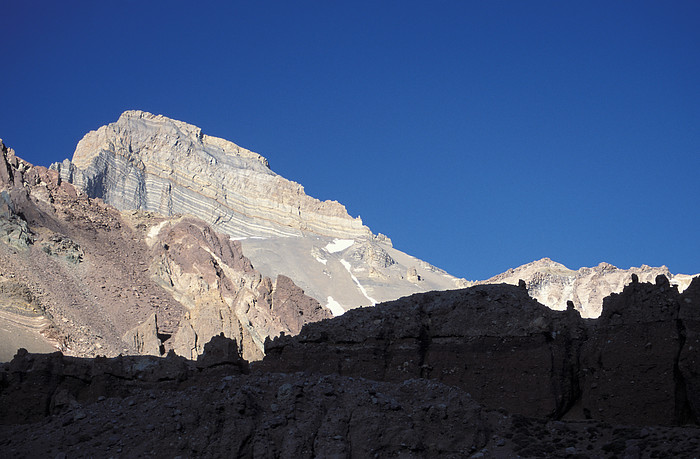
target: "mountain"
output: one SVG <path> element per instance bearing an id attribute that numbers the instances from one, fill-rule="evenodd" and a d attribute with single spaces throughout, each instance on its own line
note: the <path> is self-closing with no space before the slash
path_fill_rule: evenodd
<path id="1" fill-rule="evenodd" d="M 669 279 L 671 284 L 677 286 L 681 292 L 687 288 L 694 276 L 682 274 L 672 275 L 666 266 L 658 267 L 643 266 L 620 269 L 604 261 L 594 268 L 584 267 L 574 271 L 548 258 L 544 258 L 507 271 L 484 281 L 479 281 L 474 284 L 495 284 L 502 283 L 518 285 L 521 279 L 525 282 L 529 294 L 543 304 L 555 310 L 563 310 L 567 308 L 567 302 L 571 301 L 583 317 L 595 318 L 600 316 L 604 299 L 612 293 L 621 293 L 625 285 L 629 284 L 633 275 L 643 282 L 652 282 L 657 276 L 662 275 Z"/>
<path id="2" fill-rule="evenodd" d="M 645 282 L 662 273 L 683 289 L 691 276 L 671 275 L 666 267 L 621 270 L 606 264 L 574 271 L 545 258 L 484 281 L 469 283 L 393 248 L 388 237 L 374 234 L 335 202 L 321 202 L 305 195 L 302 187 L 273 173 L 263 157 L 224 140 L 205 135 L 193 125 L 142 112 L 129 111 L 114 123 L 87 134 L 77 147 L 73 160 L 54 164 L 51 169 L 30 165 L 0 142 L 0 325 L 0 360 L 9 360 L 20 346 L 39 353 L 59 349 L 70 355 L 83 356 L 130 354 L 164 355 L 171 349 L 190 359 L 202 355 L 204 343 L 221 333 L 236 340 L 244 358 L 257 361 L 263 357 L 265 339 L 283 334 L 297 334 L 303 324 L 338 315 L 358 306 L 367 306 L 423 291 L 452 289 L 475 284 L 524 282 L 531 296 L 553 309 L 564 309 L 568 300 L 585 317 L 598 317 L 605 296 L 621 290 L 634 273 Z"/>
<path id="3" fill-rule="evenodd" d="M 349 216 L 344 206 L 334 201 L 322 202 L 306 195 L 301 185 L 285 179 L 271 171 L 265 158 L 226 140 L 206 135 L 197 126 L 141 111 L 127 111 L 115 122 L 87 134 L 79 143 L 72 159 L 50 166 L 58 171 L 62 180 L 71 182 L 90 198 L 99 198 L 121 210 L 142 210 L 166 216 L 190 215 L 202 220 L 233 240 L 240 240 L 243 253 L 263 275 L 273 278 L 280 274 L 291 278 L 308 294 L 337 315 L 351 308 L 371 305 L 421 291 L 449 289 L 468 285 L 465 281 L 393 248 L 389 237 L 372 233 L 359 218 Z"/>
<path id="4" fill-rule="evenodd" d="M 217 232 L 201 220 L 182 216 L 169 218 L 143 211 L 120 212 L 98 199 L 92 199 L 59 176 L 58 172 L 30 164 L 16 157 L 13 150 L 0 143 L 0 306 L 0 360 L 9 360 L 19 347 L 46 353 L 58 349 L 72 355 L 85 356 L 131 354 L 162 355 L 171 349 L 188 358 L 195 358 L 202 353 L 204 344 L 221 332 L 237 340 L 242 355 L 251 360 L 262 358 L 265 338 L 283 333 L 296 334 L 304 323 L 331 317 L 330 312 L 308 296 L 287 277 L 279 275 L 271 279 L 260 274 L 242 254 L 240 243 Z"/>
<path id="5" fill-rule="evenodd" d="M 546 258 L 465 288 L 454 288 L 466 283 L 393 248 L 387 237 L 373 234 L 338 203 L 322 203 L 305 195 L 301 187 L 270 172 L 263 157 L 222 140 L 205 136 L 194 126 L 141 112 L 126 112 L 119 121 L 84 137 L 73 159 L 47 168 L 26 163 L 0 141 L 0 362 L 0 416 L 0 451 L 12 457 L 180 456 L 297 457 L 698 457 L 700 406 L 700 278 L 670 274 L 666 267 L 622 270 L 606 263 L 575 271 Z"/>
<path id="6" fill-rule="evenodd" d="M 197 126 L 141 111 L 126 111 L 116 122 L 89 133 L 79 142 L 72 159 L 52 165 L 64 181 L 70 181 L 91 198 L 99 198 L 121 210 L 143 210 L 166 216 L 193 215 L 234 240 L 240 240 L 243 253 L 262 274 L 268 277 L 287 276 L 336 316 L 353 307 L 372 305 L 418 292 L 449 289 L 487 283 L 508 283 L 516 285 L 523 279 L 532 296 L 553 309 L 564 309 L 570 300 L 585 318 L 600 315 L 603 297 L 620 292 L 633 273 L 646 282 L 663 273 L 682 289 L 690 283 L 691 275 L 671 275 L 666 267 L 653 268 L 645 266 L 623 270 L 606 263 L 574 271 L 547 258 L 513 269 L 487 280 L 474 283 L 458 279 L 435 267 L 393 248 L 387 236 L 372 233 L 359 218 L 350 218 L 344 206 L 334 201 L 321 202 L 305 194 L 302 186 L 272 172 L 266 159 L 229 141 L 206 135 Z"/>

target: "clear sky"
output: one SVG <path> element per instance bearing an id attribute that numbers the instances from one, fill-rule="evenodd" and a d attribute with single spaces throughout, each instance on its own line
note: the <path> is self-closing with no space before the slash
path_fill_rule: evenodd
<path id="1" fill-rule="evenodd" d="M 125 109 L 140 109 L 186 121 L 268 157 L 272 170 L 303 185 L 314 198 L 339 200 L 375 232 L 389 234 L 397 248 L 467 279 L 481 279 L 546 256 L 575 269 L 605 261 L 620 267 L 667 264 L 673 273 L 700 273 L 700 1 L 670 1 L 314 1 L 0 1 L 0 137 L 24 159 L 43 166 L 70 156 L 84 133 L 116 120 Z"/>

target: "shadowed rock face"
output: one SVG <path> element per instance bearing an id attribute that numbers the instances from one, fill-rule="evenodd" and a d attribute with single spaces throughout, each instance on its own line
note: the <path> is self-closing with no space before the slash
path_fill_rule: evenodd
<path id="1" fill-rule="evenodd" d="M 0 447 L 14 455 L 54 457 L 61 453 L 82 456 L 106 454 L 180 456 L 295 457 L 341 456 L 346 457 L 694 457 L 700 454 L 698 426 L 662 427 L 697 420 L 693 395 L 686 390 L 698 383 L 687 338 L 698 309 L 699 278 L 682 295 L 662 277 L 654 284 L 636 282 L 606 301 L 601 319 L 584 321 L 575 310 L 554 312 L 530 299 L 522 287 L 482 286 L 461 291 L 423 294 L 371 308 L 352 311 L 342 317 L 304 326 L 299 337 L 281 337 L 269 343 L 266 359 L 248 370 L 234 341 L 216 336 L 195 363 L 171 354 L 166 358 L 140 356 L 90 360 L 19 352 L 13 361 L 0 367 Z M 542 417 L 559 417 L 573 403 L 592 419 L 574 420 L 572 407 L 560 421 Z M 643 337 L 653 343 L 646 352 L 639 352 L 634 345 Z M 626 359 L 602 342 L 620 342 Z M 537 415 L 512 414 L 496 405 Z M 669 379 L 669 366 L 677 369 Z M 671 331 L 667 324 L 681 324 Z"/>
<path id="2" fill-rule="evenodd" d="M 195 362 L 170 353 L 166 359 L 152 356 L 121 356 L 114 358 L 101 357 L 90 359 L 64 356 L 59 352 L 48 354 L 29 354 L 22 348 L 10 363 L 6 364 L 0 377 L 3 389 L 0 393 L 0 424 L 35 422 L 48 415 L 60 414 L 79 404 L 93 402 L 106 397 L 125 397 L 144 389 L 172 390 L 181 387 L 201 373 L 225 369 L 227 374 L 240 374 L 248 372 L 248 362 L 241 358 L 235 342 L 222 337 L 215 337 L 207 345 L 207 354 L 202 356 Z"/>
<path id="3" fill-rule="evenodd" d="M 480 286 L 458 291 L 420 294 L 367 309 L 353 311 L 332 321 L 306 325 L 297 337 L 281 337 L 266 343 L 266 359 L 259 365 L 270 371 L 312 371 L 393 381 L 422 377 L 461 387 L 486 406 L 531 416 L 556 418 L 569 417 L 592 418 L 614 423 L 675 425 L 698 421 L 698 400 L 694 389 L 698 387 L 697 348 L 698 287 L 700 278 L 696 278 L 683 295 L 663 276 L 659 276 L 655 284 L 635 282 L 606 300 L 601 319 L 583 321 L 576 310 L 553 311 L 531 299 L 524 288 L 501 285 Z"/>
<path id="4" fill-rule="evenodd" d="M 389 381 L 400 381 L 410 378 L 425 377 L 461 387 L 477 399 L 496 408 L 503 406 L 513 411 L 531 415 L 557 416 L 564 414 L 574 397 L 572 375 L 576 372 L 572 366 L 577 359 L 575 353 L 585 336 L 582 322 L 577 312 L 557 313 L 532 300 L 524 289 L 492 285 L 469 288 L 465 290 L 419 294 L 372 308 L 350 311 L 340 318 L 304 327 L 299 337 L 283 337 L 267 343 L 266 349 L 267 357 L 262 364 L 266 368 L 284 371 L 310 370 Z"/>
<path id="5" fill-rule="evenodd" d="M 650 424 L 674 424 L 697 423 L 700 415 L 695 389 L 699 382 L 697 370 L 698 347 L 688 340 L 688 335 L 696 337 L 698 328 L 694 319 L 700 310 L 700 303 L 695 293 L 700 285 L 700 278 L 695 278 L 688 290 L 681 295 L 665 276 L 659 275 L 654 284 L 634 282 L 626 287 L 621 294 L 614 294 L 605 299 L 603 313 L 597 322 L 595 332 L 582 350 L 582 387 L 583 407 L 587 415 L 599 419 L 632 424 L 639 423 L 641 418 Z"/>

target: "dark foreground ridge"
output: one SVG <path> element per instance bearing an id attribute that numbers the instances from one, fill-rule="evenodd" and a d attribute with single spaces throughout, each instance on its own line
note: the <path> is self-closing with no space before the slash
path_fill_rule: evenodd
<path id="1" fill-rule="evenodd" d="M 583 321 L 575 310 L 555 312 L 532 300 L 522 288 L 500 285 L 415 295 L 371 308 L 349 311 L 342 317 L 305 325 L 299 335 L 267 341 L 265 360 L 248 367 L 234 341 L 216 336 L 195 363 L 176 356 L 83 359 L 21 352 L 0 369 L 0 452 L 11 457 L 193 457 L 602 457 L 696 457 L 700 455 L 698 350 L 700 346 L 700 279 L 696 279 L 682 295 L 661 276 L 655 284 L 633 282 L 620 294 L 607 298 L 600 319 Z"/>
<path id="2" fill-rule="evenodd" d="M 595 419 L 613 423 L 680 425 L 697 422 L 700 416 L 700 277 L 682 294 L 663 276 L 658 276 L 655 284 L 632 281 L 621 294 L 613 294 L 604 301 L 603 313 L 599 319 L 581 319 L 571 304 L 567 311 L 553 311 L 530 298 L 525 289 L 507 285 L 485 285 L 462 290 L 419 294 L 382 305 L 376 308 L 350 311 L 335 320 L 306 325 L 297 337 L 282 337 L 266 343 L 266 357 L 260 366 L 275 371 L 311 371 L 363 377 L 385 381 L 399 381 L 410 378 L 429 378 L 464 389 L 480 402 L 492 408 L 504 408 L 511 412 L 537 417 Z"/>

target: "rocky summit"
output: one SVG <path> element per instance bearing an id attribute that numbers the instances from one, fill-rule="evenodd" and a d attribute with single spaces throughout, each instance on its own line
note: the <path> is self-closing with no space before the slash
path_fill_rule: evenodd
<path id="1" fill-rule="evenodd" d="M 394 249 L 388 236 L 372 233 L 359 218 L 351 218 L 343 205 L 333 201 L 322 202 L 305 194 L 303 187 L 274 173 L 265 158 L 226 140 L 206 135 L 198 127 L 162 116 L 139 111 L 126 111 L 116 122 L 89 133 L 79 142 L 72 159 L 51 165 L 64 182 L 71 182 L 90 198 L 98 198 L 122 211 L 137 210 L 152 212 L 164 216 L 189 215 L 200 219 L 231 239 L 240 240 L 244 254 L 263 275 L 273 278 L 283 274 L 291 279 L 336 316 L 353 307 L 367 306 L 416 292 L 465 286 L 465 282 L 427 263 Z"/>
<path id="2" fill-rule="evenodd" d="M 584 318 L 598 318 L 602 312 L 603 300 L 612 293 L 620 293 L 634 275 L 643 282 L 653 282 L 659 274 L 664 276 L 682 292 L 690 283 L 695 276 L 683 274 L 672 274 L 666 266 L 656 267 L 644 266 L 621 269 L 604 262 L 594 267 L 583 267 L 577 270 L 573 270 L 548 258 L 544 258 L 507 271 L 484 281 L 479 281 L 474 284 L 491 284 L 504 283 L 516 285 L 524 281 L 529 294 L 543 304 L 555 310 L 564 310 L 570 300 Z"/>

